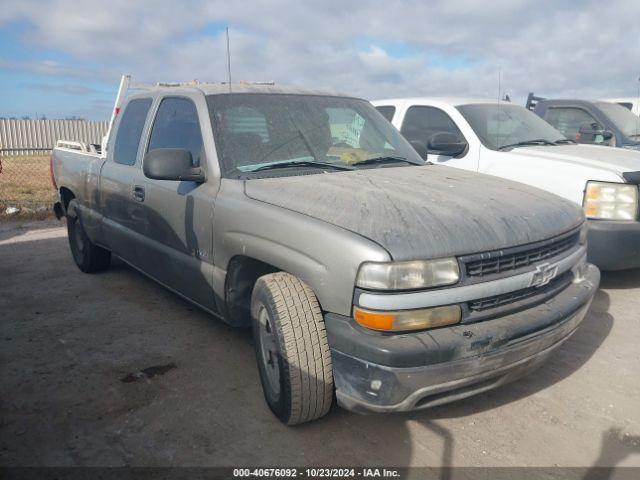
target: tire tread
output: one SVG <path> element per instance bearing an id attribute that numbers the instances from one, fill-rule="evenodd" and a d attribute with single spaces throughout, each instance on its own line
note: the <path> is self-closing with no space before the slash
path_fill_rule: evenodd
<path id="1" fill-rule="evenodd" d="M 329 411 L 333 398 L 333 380 L 331 356 L 327 339 L 323 316 L 319 303 L 310 287 L 293 275 L 283 272 L 278 272 L 262 276 L 256 284 L 256 289 L 264 288 L 269 292 L 278 317 L 280 341 L 288 377 L 290 401 L 290 412 L 284 423 L 291 425 L 306 422 L 322 417 Z"/>

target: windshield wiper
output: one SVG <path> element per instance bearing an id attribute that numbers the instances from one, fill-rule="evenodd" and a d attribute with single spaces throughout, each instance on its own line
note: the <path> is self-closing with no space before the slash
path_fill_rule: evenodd
<path id="1" fill-rule="evenodd" d="M 514 148 L 523 146 L 542 145 L 556 145 L 556 143 L 550 141 L 545 139 L 532 139 L 511 144 L 503 145 L 497 148 L 498 150 L 502 150 L 510 148 Z"/>
<path id="2" fill-rule="evenodd" d="M 569 139 L 563 139 L 552 142 L 557 145 L 568 144 L 577 144 L 577 142 L 573 140 Z"/>
<path id="3" fill-rule="evenodd" d="M 268 170 L 284 168 L 299 167 L 310 167 L 320 169 L 349 170 L 354 170 L 352 167 L 344 165 L 339 165 L 330 163 L 310 161 L 311 160 L 293 160 L 277 163 L 269 164 L 253 169 L 246 173 L 250 173 Z"/>
<path id="4" fill-rule="evenodd" d="M 401 162 L 410 164 L 415 165 L 423 165 L 412 161 L 400 156 L 381 156 L 379 157 L 375 157 L 352 163 L 352 165 L 363 165 L 380 164 L 397 163 Z"/>

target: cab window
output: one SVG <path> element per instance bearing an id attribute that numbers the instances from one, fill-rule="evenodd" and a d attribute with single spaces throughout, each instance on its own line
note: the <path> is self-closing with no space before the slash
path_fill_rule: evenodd
<path id="1" fill-rule="evenodd" d="M 570 107 L 551 107 L 547 112 L 544 119 L 568 138 L 578 141 L 580 140 L 579 129 L 584 126 L 590 126 L 598 124 L 597 120 L 586 111 L 580 108 Z"/>
<path id="2" fill-rule="evenodd" d="M 447 113 L 438 108 L 425 106 L 413 106 L 408 109 L 401 128 L 402 135 L 411 142 L 422 142 L 426 148 L 432 137 L 437 134 L 444 133 L 454 134 L 460 141 L 464 141 L 464 137 L 454 122 Z"/>
<path id="3" fill-rule="evenodd" d="M 236 135 L 245 135 L 249 138 L 259 138 L 262 143 L 266 143 L 270 141 L 266 118 L 263 114 L 253 108 L 244 106 L 228 109 L 226 116 L 227 128 L 230 133 Z"/>
<path id="4" fill-rule="evenodd" d="M 188 150 L 191 154 L 193 167 L 199 166 L 203 153 L 203 142 L 196 107 L 189 98 L 169 97 L 162 100 L 155 119 L 149 143 L 148 150 L 163 148 L 175 148 Z"/>
<path id="5" fill-rule="evenodd" d="M 131 100 L 126 106 L 119 124 L 117 131 L 113 153 L 113 158 L 114 162 L 125 165 L 133 165 L 135 164 L 141 136 L 149 109 L 153 101 L 149 98 Z"/>

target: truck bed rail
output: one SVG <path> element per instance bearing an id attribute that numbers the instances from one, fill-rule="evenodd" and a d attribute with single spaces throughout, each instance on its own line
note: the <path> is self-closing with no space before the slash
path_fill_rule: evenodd
<path id="1" fill-rule="evenodd" d="M 56 148 L 61 148 L 83 152 L 88 153 L 101 154 L 101 146 L 97 144 L 86 144 L 82 142 L 66 140 L 58 140 L 56 143 Z"/>

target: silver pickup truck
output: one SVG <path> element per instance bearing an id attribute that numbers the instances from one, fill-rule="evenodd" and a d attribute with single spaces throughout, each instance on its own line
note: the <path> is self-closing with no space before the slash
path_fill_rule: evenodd
<path id="1" fill-rule="evenodd" d="M 71 255 L 83 273 L 105 270 L 112 253 L 174 292 L 230 324 L 253 327 L 257 360 L 266 402 L 279 419 L 291 425 L 325 416 L 335 397 L 340 405 L 353 411 L 406 411 L 442 404 L 499 386 L 535 368 L 571 335 L 583 319 L 599 284 L 599 270 L 586 262 L 584 219 L 580 209 L 567 201 L 531 187 L 480 174 L 426 164 L 393 127 L 366 101 L 351 97 L 265 86 L 229 85 L 198 84 L 189 86 L 161 86 L 132 95 L 125 101 L 103 153 L 89 153 L 63 147 L 53 150 L 52 169 L 60 200 L 53 206 L 59 218 L 66 217 Z"/>

